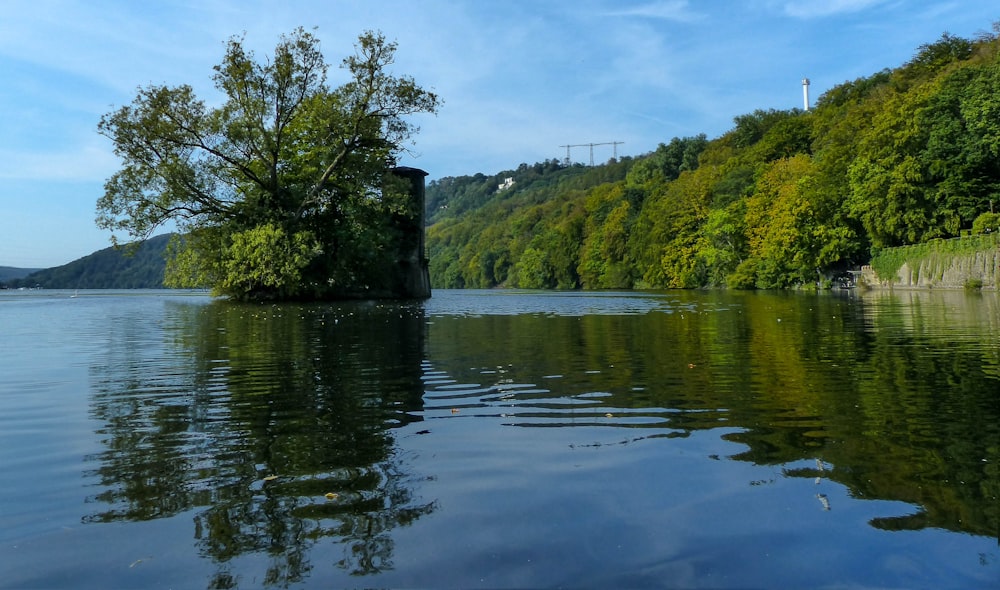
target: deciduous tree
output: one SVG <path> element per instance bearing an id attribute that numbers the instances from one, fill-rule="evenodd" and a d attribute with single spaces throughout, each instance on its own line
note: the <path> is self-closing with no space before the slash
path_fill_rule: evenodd
<path id="1" fill-rule="evenodd" d="M 98 226 L 142 239 L 167 222 L 175 222 L 186 238 L 174 246 L 175 257 L 168 266 L 168 282 L 176 286 L 212 286 L 217 292 L 240 298 L 273 297 L 329 298 L 363 290 L 382 280 L 394 238 L 391 219 L 409 207 L 403 188 L 387 180 L 387 173 L 417 128 L 407 118 L 414 114 L 436 112 L 440 99 L 408 78 L 390 74 L 397 45 L 372 31 L 359 36 L 355 53 L 342 62 L 351 79 L 335 89 L 327 85 L 327 68 L 317 36 L 301 28 L 280 39 L 272 58 L 259 61 L 238 36 L 231 39 L 212 80 L 225 99 L 215 108 L 196 97 L 191 85 L 142 87 L 133 102 L 102 117 L 98 130 L 112 141 L 123 166 L 105 184 L 105 194 L 98 202 Z"/>

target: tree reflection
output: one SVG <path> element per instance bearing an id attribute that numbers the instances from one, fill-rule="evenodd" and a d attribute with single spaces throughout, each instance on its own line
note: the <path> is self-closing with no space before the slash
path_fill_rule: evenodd
<path id="1" fill-rule="evenodd" d="M 337 306 L 253 306 L 218 302 L 206 303 L 168 303 L 163 318 L 119 317 L 110 322 L 109 349 L 103 363 L 93 367 L 92 417 L 102 424 L 98 431 L 107 449 L 91 459 L 101 489 L 89 499 L 104 506 L 83 519 L 87 522 L 139 521 L 191 513 L 199 551 L 221 564 L 211 588 L 235 587 L 239 578 L 226 568 L 233 558 L 251 556 L 268 561 L 265 585 L 282 585 L 302 580 L 310 571 L 309 549 L 319 541 L 329 539 L 345 549 L 337 565 L 354 574 L 370 574 L 392 566 L 392 529 L 406 525 L 435 508 L 414 498 L 403 460 L 394 454 L 393 427 L 412 422 L 422 406 L 421 364 L 426 320 L 419 304 L 350 303 Z"/>
<path id="2" fill-rule="evenodd" d="M 552 388 L 542 398 L 574 398 L 573 411 L 557 421 L 558 408 L 535 406 L 533 417 L 548 417 L 559 426 L 609 424 L 603 408 L 625 408 L 630 418 L 647 417 L 618 427 L 668 430 L 670 436 L 725 426 L 725 439 L 744 444 L 746 450 L 730 458 L 762 465 L 787 466 L 786 477 L 824 477 L 844 484 L 856 498 L 902 501 L 921 507 L 916 515 L 873 519 L 872 526 L 888 529 L 935 527 L 994 537 L 1000 524 L 1000 472 L 1000 398 L 1000 309 L 996 297 L 950 293 L 889 293 L 855 296 L 728 292 L 709 294 L 671 293 L 672 310 L 639 315 L 437 317 L 429 338 L 429 356 L 457 382 L 476 383 L 483 378 L 479 368 L 505 364 L 503 379 L 515 383 L 537 383 Z M 826 464 L 824 472 L 797 464 Z"/>

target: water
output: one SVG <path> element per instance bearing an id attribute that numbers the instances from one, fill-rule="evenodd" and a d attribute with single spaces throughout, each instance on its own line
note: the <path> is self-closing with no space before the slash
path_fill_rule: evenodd
<path id="1" fill-rule="evenodd" d="M 718 293 L 559 293 L 440 291 L 427 303 L 355 303 L 312 305 L 239 305 L 179 292 L 0 292 L 0 588 L 86 588 L 433 587 L 996 588 L 1000 582 L 1000 303 L 995 294 L 928 292 L 854 294 Z"/>

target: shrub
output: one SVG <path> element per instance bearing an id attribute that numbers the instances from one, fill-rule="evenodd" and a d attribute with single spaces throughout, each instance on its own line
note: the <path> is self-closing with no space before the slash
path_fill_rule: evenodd
<path id="1" fill-rule="evenodd" d="M 1000 213 L 983 213 L 976 218 L 973 222 L 972 229 L 972 234 L 983 234 L 1000 232 Z"/>
<path id="2" fill-rule="evenodd" d="M 983 280 L 979 278 L 968 278 L 963 285 L 965 290 L 970 291 L 977 291 L 982 289 L 983 285 Z"/>

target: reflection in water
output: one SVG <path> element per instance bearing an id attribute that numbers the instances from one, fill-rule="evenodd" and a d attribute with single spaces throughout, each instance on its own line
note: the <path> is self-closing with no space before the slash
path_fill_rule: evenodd
<path id="1" fill-rule="evenodd" d="M 216 567 L 210 588 L 236 587 L 248 560 L 266 560 L 266 575 L 252 584 L 282 587 L 317 575 L 319 563 L 380 582 L 396 568 L 404 529 L 438 531 L 431 544 L 465 553 L 455 556 L 458 580 L 480 579 L 476 567 L 495 567 L 470 545 L 490 522 L 521 519 L 530 506 L 559 506 L 561 528 L 588 521 L 619 541 L 669 533 L 624 528 L 633 499 L 639 512 L 660 492 L 644 478 L 661 469 L 671 479 L 717 483 L 705 473 L 754 474 L 718 496 L 727 506 L 714 504 L 708 487 L 657 484 L 676 494 L 666 524 L 688 505 L 706 511 L 689 519 L 720 527 L 714 513 L 737 514 L 724 524 L 738 536 L 777 549 L 801 523 L 741 522 L 738 505 L 762 506 L 792 489 L 814 515 L 841 518 L 864 500 L 873 500 L 866 533 L 934 529 L 992 538 L 997 535 L 1000 455 L 1000 319 L 996 299 L 958 293 L 831 295 L 748 293 L 584 294 L 444 293 L 424 304 L 362 304 L 263 307 L 214 302 L 168 301 L 166 313 L 146 315 L 142 306 L 109 318 L 106 351 L 90 360 L 91 410 L 104 450 L 89 457 L 91 488 L 86 523 L 131 522 L 176 517 L 189 524 L 198 552 Z M 601 489 L 635 489 L 635 498 L 550 492 L 529 477 L 565 478 L 584 489 L 606 471 L 636 479 Z M 675 552 L 710 555 L 714 565 L 731 546 L 699 529 Z M 549 555 L 524 526 L 515 536 L 487 539 L 491 546 Z M 456 485 L 448 507 L 421 496 L 439 472 Z M 472 500 L 461 516 L 461 535 L 441 529 L 468 496 L 489 495 L 499 486 L 488 508 Z M 581 463 L 593 460 L 601 469 L 593 472 L 550 462 L 565 441 Z M 728 441 L 700 457 L 653 454 L 648 449 L 690 449 L 719 438 Z M 421 554 L 411 539 L 406 571 L 421 571 Z M 637 561 L 661 559 L 674 548 L 651 546 Z M 506 434 L 540 453 L 518 455 Z M 454 440 L 469 442 L 476 452 L 466 457 Z M 318 558 L 319 547 L 336 547 L 337 556 Z M 507 487 L 529 491 L 530 498 L 503 494 Z M 740 573 L 745 564 L 734 560 L 724 571 Z M 608 456 L 639 466 L 619 469 Z M 573 579 L 568 568 L 552 580 Z M 914 508 L 901 515 L 899 501 Z"/>
<path id="2" fill-rule="evenodd" d="M 653 429 L 647 437 L 673 437 L 726 425 L 739 430 L 722 436 L 747 448 L 730 458 L 762 465 L 783 466 L 786 477 L 827 478 L 847 486 L 856 498 L 898 500 L 920 507 L 917 514 L 872 519 L 873 527 L 891 530 L 933 527 L 997 537 L 1000 493 L 1000 397 L 1000 313 L 995 296 L 959 293 L 868 294 L 862 299 L 847 296 L 756 293 L 673 294 L 654 299 L 655 314 L 579 315 L 571 302 L 549 301 L 551 308 L 536 304 L 531 315 L 505 316 L 466 310 L 459 316 L 432 317 L 428 356 L 440 360 L 427 397 L 427 409 L 450 406 L 498 417 L 515 426 L 600 426 Z M 803 462 L 817 461 L 815 469 L 797 467 Z M 824 509 L 830 509 L 828 497 L 818 496 Z"/>
<path id="3" fill-rule="evenodd" d="M 356 574 L 369 574 L 391 566 L 392 546 L 390 531 L 434 510 L 432 504 L 416 502 L 408 489 L 404 463 L 393 454 L 392 428 L 411 422 L 421 406 L 420 362 L 426 321 L 419 307 L 356 304 L 337 307 L 255 307 L 218 302 L 209 304 L 173 303 L 166 325 L 154 331 L 142 317 L 118 317 L 109 328 L 113 344 L 102 363 L 93 367 L 93 417 L 105 425 L 98 431 L 108 449 L 91 459 L 102 489 L 91 500 L 105 506 L 86 517 L 86 522 L 141 521 L 191 512 L 198 547 L 222 567 L 212 587 L 234 586 L 238 573 L 225 570 L 225 563 L 237 555 L 255 553 L 271 555 L 265 585 L 299 581 L 310 570 L 309 549 L 320 538 L 337 538 L 344 550 L 339 566 Z"/>
<path id="4" fill-rule="evenodd" d="M 855 386 L 859 397 L 860 420 L 859 454 L 882 454 L 891 468 L 872 462 L 861 472 L 868 476 L 858 480 L 859 492 L 868 497 L 893 497 L 922 506 L 922 511 L 909 516 L 875 519 L 872 525 L 888 530 L 914 530 L 932 526 L 1000 537 L 1000 389 L 1000 299 L 993 294 L 929 291 L 867 294 L 864 300 L 865 319 L 873 338 L 872 354 Z"/>

